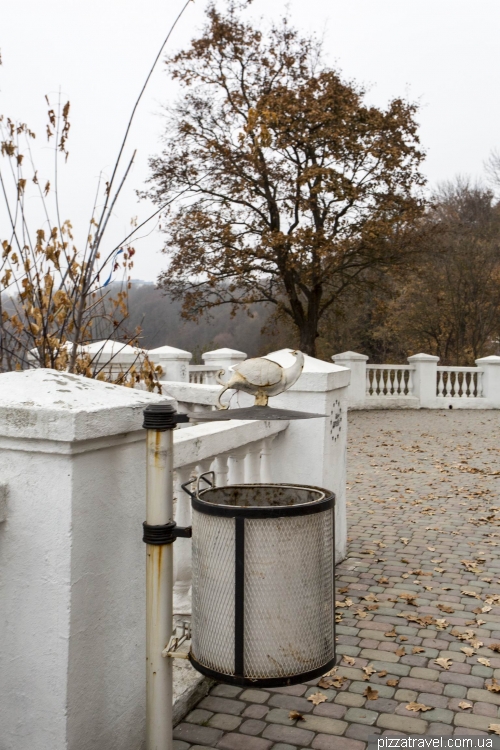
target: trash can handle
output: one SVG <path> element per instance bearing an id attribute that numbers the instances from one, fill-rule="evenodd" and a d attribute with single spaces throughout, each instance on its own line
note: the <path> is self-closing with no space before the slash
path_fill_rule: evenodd
<path id="1" fill-rule="evenodd" d="M 203 473 L 198 476 L 196 483 L 196 491 L 195 495 L 199 498 L 200 488 L 200 481 L 202 480 L 207 483 L 211 488 L 215 487 L 215 471 L 209 471 Z M 208 480 L 207 477 L 211 475 L 212 481 Z"/>
<path id="2" fill-rule="evenodd" d="M 189 495 L 192 500 L 195 496 L 195 493 L 189 490 L 188 486 L 192 485 L 196 480 L 196 477 L 191 477 L 188 481 L 181 485 L 182 490 L 187 494 Z"/>

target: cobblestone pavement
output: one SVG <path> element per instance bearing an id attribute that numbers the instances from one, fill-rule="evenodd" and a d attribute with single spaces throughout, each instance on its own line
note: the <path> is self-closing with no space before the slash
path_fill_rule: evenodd
<path id="1" fill-rule="evenodd" d="M 204 747 L 228 750 L 364 750 L 368 734 L 399 736 L 406 734 L 485 735 L 492 724 L 500 725 L 500 538 L 500 447 L 499 436 L 500 414 L 490 411 L 442 411 L 350 412 L 349 417 L 348 515 L 350 552 L 337 571 L 338 652 L 343 658 L 326 689 L 313 683 L 265 691 L 216 685 L 175 730 L 175 750 L 199 750 Z M 307 698 L 320 691 L 326 699 L 316 706 Z M 290 711 L 298 712 L 303 718 L 290 718 Z"/>

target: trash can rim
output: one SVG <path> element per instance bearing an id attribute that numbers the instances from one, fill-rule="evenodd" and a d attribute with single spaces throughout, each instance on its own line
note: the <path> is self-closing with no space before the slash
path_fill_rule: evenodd
<path id="1" fill-rule="evenodd" d="M 335 506 L 335 494 L 328 490 L 312 485 L 306 485 L 278 483 L 239 483 L 213 488 L 208 488 L 201 491 L 198 496 L 192 495 L 192 505 L 193 509 L 204 514 L 222 517 L 242 518 L 254 519 L 304 516 L 328 511 Z M 314 490 L 322 494 L 320 498 L 311 502 L 288 506 L 281 505 L 266 507 L 252 506 L 242 507 L 210 503 L 203 500 L 203 495 L 207 493 L 226 489 L 234 488 L 265 487 L 273 487 Z"/>

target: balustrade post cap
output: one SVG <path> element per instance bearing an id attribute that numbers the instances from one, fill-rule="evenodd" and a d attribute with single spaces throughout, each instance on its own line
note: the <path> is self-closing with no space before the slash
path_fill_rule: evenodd
<path id="1" fill-rule="evenodd" d="M 192 353 L 188 351 L 165 345 L 148 351 L 148 353 L 152 359 L 175 360 L 192 360 Z"/>
<path id="2" fill-rule="evenodd" d="M 489 356 L 481 358 L 475 360 L 476 365 L 500 365 L 500 356 L 492 355 Z"/>
<path id="3" fill-rule="evenodd" d="M 221 348 L 219 349 L 203 353 L 202 358 L 206 364 L 213 360 L 228 360 L 241 361 L 247 358 L 247 353 L 237 350 L 228 348 Z"/>
<path id="4" fill-rule="evenodd" d="M 366 355 L 352 351 L 346 351 L 332 356 L 331 359 L 336 362 L 339 361 L 353 360 L 356 361 L 366 361 L 370 358 Z"/>
<path id="5" fill-rule="evenodd" d="M 437 356 L 424 353 L 418 353 L 407 358 L 407 361 L 411 363 L 416 362 L 437 362 L 441 359 Z"/>

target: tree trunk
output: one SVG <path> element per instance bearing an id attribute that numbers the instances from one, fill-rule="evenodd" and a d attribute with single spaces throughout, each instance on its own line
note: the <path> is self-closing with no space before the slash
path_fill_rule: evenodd
<path id="1" fill-rule="evenodd" d="M 300 351 L 312 357 L 316 357 L 316 338 L 318 337 L 317 326 L 310 326 L 309 320 L 304 326 L 300 327 Z"/>

